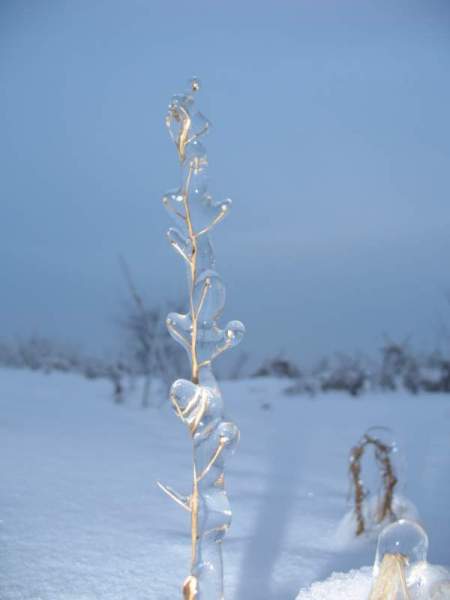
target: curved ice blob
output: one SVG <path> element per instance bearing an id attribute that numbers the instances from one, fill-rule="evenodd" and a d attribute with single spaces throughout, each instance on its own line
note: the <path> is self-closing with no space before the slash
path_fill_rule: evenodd
<path id="1" fill-rule="evenodd" d="M 379 573 L 382 562 L 386 555 L 399 555 L 404 557 L 407 566 L 411 567 L 415 564 L 421 562 L 426 561 L 429 543 L 427 535 L 423 527 L 416 522 L 406 519 L 402 519 L 391 524 L 384 528 L 379 537 L 378 542 L 374 567 L 374 576 L 376 577 Z"/>

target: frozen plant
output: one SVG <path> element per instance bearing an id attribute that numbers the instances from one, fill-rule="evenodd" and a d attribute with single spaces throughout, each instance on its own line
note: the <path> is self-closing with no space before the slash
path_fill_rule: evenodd
<path id="1" fill-rule="evenodd" d="M 427 563 L 428 537 L 423 527 L 414 521 L 402 519 L 397 522 L 389 525 L 382 531 L 379 537 L 373 573 L 373 582 L 369 600 L 447 600 L 450 596 L 450 583 L 448 569 Z"/>
<path id="2" fill-rule="evenodd" d="M 144 382 L 142 392 L 141 406 L 145 408 L 149 406 L 154 380 L 159 379 L 167 391 L 174 378 L 175 373 L 179 374 L 183 368 L 184 354 L 182 350 L 173 344 L 165 325 L 165 306 L 151 306 L 146 303 L 143 296 L 136 286 L 127 263 L 121 257 L 120 262 L 132 301 L 121 323 L 126 336 L 127 348 L 134 375 L 142 376 Z M 159 399 L 162 393 L 157 393 Z"/>
<path id="3" fill-rule="evenodd" d="M 309 588 L 300 591 L 297 600 L 450 600 L 450 573 L 447 568 L 427 563 L 428 537 L 422 526 L 414 520 L 402 519 L 386 526 L 379 535 L 374 565 L 372 569 L 365 567 L 345 573 L 333 573 L 328 580 L 313 583 Z"/>
<path id="4" fill-rule="evenodd" d="M 448 569 L 427 563 L 427 555 L 429 544 L 427 533 L 419 523 L 406 519 L 402 519 L 385 527 L 379 536 L 373 572 L 373 581 L 371 594 L 369 600 L 448 600 L 450 596 L 450 585 Z"/>
<path id="5" fill-rule="evenodd" d="M 354 507 L 357 526 L 356 531 L 357 536 L 363 534 L 366 529 L 366 519 L 364 513 L 364 505 L 370 492 L 364 486 L 362 475 L 362 459 L 366 449 L 372 445 L 374 451 L 374 457 L 379 470 L 382 482 L 383 494 L 378 504 L 375 517 L 375 523 L 382 523 L 385 519 L 396 520 L 393 508 L 394 490 L 398 482 L 391 454 L 396 451 L 395 442 L 384 440 L 389 432 L 385 427 L 371 427 L 364 435 L 357 445 L 351 449 L 349 464 L 349 469 L 354 499 Z"/>
<path id="6" fill-rule="evenodd" d="M 231 321 L 222 329 L 218 322 L 225 304 L 225 287 L 215 268 L 215 259 L 209 235 L 210 230 L 229 212 L 231 200 L 215 202 L 208 190 L 206 172 L 208 163 L 205 149 L 199 139 L 210 129 L 210 122 L 194 107 L 194 96 L 200 87 L 198 79 L 192 79 L 187 92 L 172 98 L 166 119 L 166 124 L 177 149 L 182 175 L 181 187 L 164 195 L 163 202 L 178 227 L 168 229 L 168 239 L 174 249 L 183 259 L 187 265 L 189 306 L 186 314 L 172 313 L 168 315 L 167 324 L 170 334 L 188 352 L 191 368 L 191 380 L 180 379 L 174 382 L 170 391 L 170 398 L 177 415 L 189 428 L 193 444 L 193 486 L 190 496 L 182 496 L 167 486 L 158 484 L 168 495 L 191 514 L 191 571 L 182 588 L 185 600 L 212 600 L 224 598 L 221 543 L 231 522 L 231 510 L 225 489 L 224 466 L 226 456 L 234 450 L 239 438 L 239 431 L 234 423 L 224 420 L 222 397 L 212 371 L 213 360 L 225 351 L 239 343 L 244 335 L 244 326 L 238 321 Z"/>

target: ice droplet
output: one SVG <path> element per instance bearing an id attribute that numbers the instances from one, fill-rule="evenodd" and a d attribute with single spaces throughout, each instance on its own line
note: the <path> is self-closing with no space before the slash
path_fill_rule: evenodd
<path id="1" fill-rule="evenodd" d="M 384 557 L 388 554 L 395 555 L 400 555 L 406 559 L 406 564 L 410 567 L 419 562 L 426 561 L 428 548 L 428 537 L 422 526 L 412 520 L 402 519 L 391 524 L 384 528 L 379 537 L 378 542 L 374 567 L 374 577 L 377 577 Z"/>
<path id="2" fill-rule="evenodd" d="M 195 76 L 188 80 L 189 88 L 194 93 L 199 91 L 201 87 L 201 83 L 199 78 Z"/>

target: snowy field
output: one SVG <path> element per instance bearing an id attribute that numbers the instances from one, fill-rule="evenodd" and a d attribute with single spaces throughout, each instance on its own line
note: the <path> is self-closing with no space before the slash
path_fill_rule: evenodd
<path id="1" fill-rule="evenodd" d="M 159 479 L 184 493 L 190 489 L 191 457 L 188 434 L 167 405 L 160 409 L 140 410 L 137 399 L 131 398 L 122 406 L 113 405 L 109 383 L 101 381 L 90 382 L 74 376 L 2 370 L 0 406 L 0 600 L 172 600 L 180 597 L 180 584 L 188 572 L 190 548 L 188 514 L 170 501 L 154 484 Z M 350 545 L 342 534 L 342 519 L 347 510 L 348 477 L 347 464 L 349 449 L 371 425 L 391 426 L 406 458 L 404 494 L 413 502 L 430 537 L 429 562 L 450 565 L 450 397 L 437 395 L 373 394 L 356 399 L 338 393 L 312 398 L 282 395 L 283 381 L 260 379 L 222 384 L 228 415 L 240 426 L 242 437 L 238 452 L 228 464 L 227 484 L 235 518 L 224 547 L 227 578 L 227 600 L 294 600 L 299 590 L 333 573 L 372 564 L 376 542 L 369 538 Z"/>

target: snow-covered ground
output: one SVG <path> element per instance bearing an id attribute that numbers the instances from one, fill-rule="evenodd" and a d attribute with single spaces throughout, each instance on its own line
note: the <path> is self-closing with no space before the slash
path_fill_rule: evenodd
<path id="1" fill-rule="evenodd" d="M 142 410 L 132 398 L 123 406 L 113 405 L 109 383 L 101 381 L 89 382 L 76 376 L 1 370 L 0 375 L 0 600 L 172 600 L 180 597 L 180 584 L 188 572 L 190 548 L 188 514 L 169 500 L 154 484 L 159 479 L 182 492 L 190 489 L 191 461 L 190 442 L 186 431 L 167 405 L 160 409 Z M 229 416 L 240 426 L 242 437 L 237 454 L 228 464 L 227 484 L 234 512 L 234 521 L 224 546 L 227 580 L 227 600 L 293 600 L 300 589 L 335 572 L 373 564 L 375 541 L 369 538 L 350 545 L 341 533 L 348 489 L 347 462 L 349 449 L 371 425 L 391 426 L 407 460 L 403 493 L 414 503 L 429 534 L 431 563 L 450 564 L 450 397 L 434 395 L 374 394 L 355 399 L 338 393 L 312 398 L 282 395 L 283 381 L 262 379 L 222 384 Z"/>

